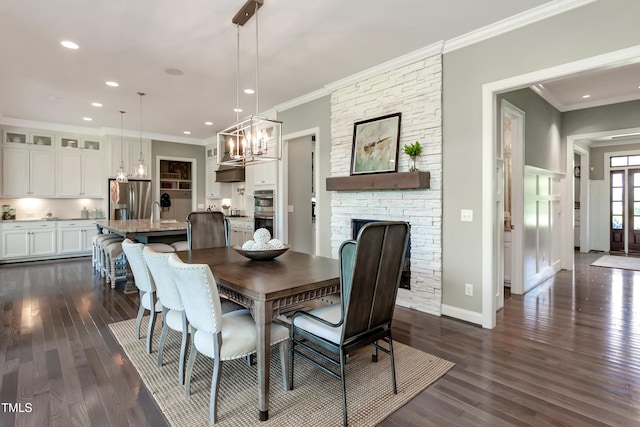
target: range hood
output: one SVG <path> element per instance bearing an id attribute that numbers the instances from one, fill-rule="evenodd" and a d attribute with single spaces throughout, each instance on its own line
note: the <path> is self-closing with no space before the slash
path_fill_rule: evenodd
<path id="1" fill-rule="evenodd" d="M 245 182 L 245 169 L 241 167 L 237 167 L 221 165 L 216 172 L 216 182 Z"/>

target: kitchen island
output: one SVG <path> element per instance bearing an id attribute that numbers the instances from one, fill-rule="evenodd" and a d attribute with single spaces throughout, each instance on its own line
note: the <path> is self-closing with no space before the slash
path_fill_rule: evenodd
<path id="1" fill-rule="evenodd" d="M 172 243 L 179 240 L 186 240 L 187 230 L 187 225 L 185 221 L 167 220 L 151 221 L 148 219 L 129 219 L 125 220 L 96 220 L 95 223 L 100 234 L 106 230 L 126 238 L 138 241 L 142 243 L 153 243 L 157 242 L 166 243 Z"/>

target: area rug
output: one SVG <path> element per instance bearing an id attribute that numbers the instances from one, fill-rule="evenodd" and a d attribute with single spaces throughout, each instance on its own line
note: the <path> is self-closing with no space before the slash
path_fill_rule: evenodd
<path id="1" fill-rule="evenodd" d="M 271 356 L 270 400 L 269 421 L 258 422 L 257 395 L 257 376 L 255 366 L 250 367 L 242 360 L 223 362 L 218 401 L 218 427 L 235 426 L 342 426 L 341 382 L 305 361 L 296 357 L 294 376 L 294 390 L 283 391 L 279 352 L 276 345 Z M 364 348 L 350 356 L 347 366 L 347 391 L 349 426 L 374 426 L 445 374 L 453 367 L 453 363 L 394 341 L 398 394 L 393 395 L 389 357 L 379 351 L 379 363 L 371 363 L 371 348 Z M 149 356 L 145 351 L 145 339 L 137 340 L 134 333 L 135 319 L 109 324 L 112 333 L 125 352 L 172 426 L 209 426 L 208 413 L 213 360 L 198 354 L 194 368 L 191 386 L 191 396 L 187 398 L 177 380 L 180 334 L 171 330 L 165 343 L 163 368 L 156 365 L 160 320 L 154 333 L 153 353 Z M 146 332 L 146 319 L 142 327 Z"/>
<path id="2" fill-rule="evenodd" d="M 614 268 L 632 270 L 636 270 L 640 271 L 640 258 L 622 256 L 604 255 L 591 264 L 592 266 L 596 266 Z"/>

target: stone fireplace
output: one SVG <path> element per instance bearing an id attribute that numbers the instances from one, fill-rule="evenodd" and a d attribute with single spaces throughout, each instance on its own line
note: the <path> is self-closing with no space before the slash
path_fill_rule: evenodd
<path id="1" fill-rule="evenodd" d="M 419 141 L 424 149 L 416 164 L 418 170 L 430 173 L 429 188 L 366 189 L 354 190 L 337 189 L 331 192 L 331 242 L 332 256 L 337 257 L 339 247 L 344 240 L 353 239 L 353 220 L 405 221 L 411 225 L 411 238 L 408 250 L 410 257 L 407 274 L 408 284 L 398 289 L 397 304 L 436 315 L 441 315 L 442 196 L 441 191 L 442 158 L 441 123 L 441 55 L 436 55 L 356 81 L 335 90 L 331 95 L 331 178 L 350 177 L 353 131 L 355 122 L 398 112 L 402 113 L 400 128 L 399 154 L 397 172 L 408 172 L 412 161 L 402 150 L 403 145 Z M 391 174 L 382 173 L 369 177 L 378 181 L 392 178 Z M 361 180 L 370 181 L 367 176 L 358 176 Z"/>

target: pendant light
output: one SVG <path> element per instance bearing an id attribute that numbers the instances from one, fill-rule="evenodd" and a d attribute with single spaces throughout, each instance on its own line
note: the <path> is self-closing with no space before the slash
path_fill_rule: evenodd
<path id="1" fill-rule="evenodd" d="M 260 163 L 279 160 L 282 149 L 282 122 L 258 115 L 259 111 L 259 64 L 258 35 L 258 10 L 263 4 L 263 0 L 248 0 L 232 19 L 232 23 L 236 25 L 237 39 L 237 65 L 236 88 L 236 122 L 223 130 L 217 133 L 217 139 L 218 153 L 223 153 L 217 157 L 219 165 L 234 166 L 243 166 Z M 239 68 L 240 44 L 239 28 L 248 22 L 255 14 L 256 45 L 255 72 L 255 101 L 256 109 L 255 114 L 240 120 L 237 113 L 241 112 L 239 105 L 239 80 L 240 72 Z"/>
<path id="2" fill-rule="evenodd" d="M 138 161 L 135 170 L 134 176 L 137 178 L 146 178 L 148 175 L 148 169 L 145 163 L 144 158 L 142 151 L 142 97 L 146 94 L 142 92 L 137 92 L 140 98 L 140 132 L 139 137 L 140 151 Z"/>
<path id="3" fill-rule="evenodd" d="M 123 117 L 126 111 L 120 111 L 121 115 L 121 161 L 120 166 L 116 174 L 116 182 L 128 182 L 127 172 L 126 171 L 123 158 L 124 147 L 123 128 Z"/>

